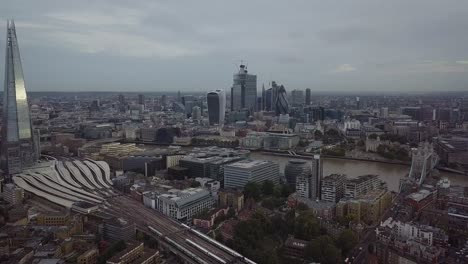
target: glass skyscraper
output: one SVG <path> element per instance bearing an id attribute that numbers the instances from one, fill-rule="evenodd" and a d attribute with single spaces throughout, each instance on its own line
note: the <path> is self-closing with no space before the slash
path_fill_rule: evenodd
<path id="1" fill-rule="evenodd" d="M 5 59 L 5 78 L 3 98 L 3 118 L 2 141 L 2 160 L 4 169 L 9 175 L 21 172 L 24 167 L 34 164 L 37 159 L 32 131 L 30 115 L 26 91 L 18 44 L 14 22 L 7 20 L 6 54 Z"/>
<path id="2" fill-rule="evenodd" d="M 240 65 L 239 72 L 233 76 L 233 85 L 231 89 L 231 111 L 236 111 L 246 109 L 253 111 L 256 109 L 257 87 L 257 76 L 249 74 L 245 65 Z"/>
<path id="3" fill-rule="evenodd" d="M 218 89 L 207 94 L 208 116 L 210 125 L 220 125 L 222 126 L 224 124 L 225 112 L 226 97 L 224 91 L 225 90 L 222 90 Z"/>

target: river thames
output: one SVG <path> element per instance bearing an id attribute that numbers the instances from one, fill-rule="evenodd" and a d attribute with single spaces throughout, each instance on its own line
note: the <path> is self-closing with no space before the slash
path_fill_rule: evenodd
<path id="1" fill-rule="evenodd" d="M 376 162 L 340 159 L 327 159 L 329 158 L 323 160 L 323 175 L 324 177 L 330 174 L 336 173 L 345 174 L 350 178 L 354 178 L 361 175 L 368 174 L 374 174 L 379 175 L 380 178 L 387 183 L 389 190 L 394 191 L 398 191 L 400 179 L 406 176 L 409 172 L 410 166 L 394 164 L 389 164 Z M 279 163 L 281 172 L 283 172 L 287 161 L 294 158 L 290 157 L 278 156 L 266 153 L 258 152 L 253 152 L 249 154 L 251 159 L 260 160 L 270 160 Z M 442 171 L 440 171 L 440 176 L 449 178 L 452 185 L 457 185 L 468 186 L 468 176 L 461 175 Z"/>

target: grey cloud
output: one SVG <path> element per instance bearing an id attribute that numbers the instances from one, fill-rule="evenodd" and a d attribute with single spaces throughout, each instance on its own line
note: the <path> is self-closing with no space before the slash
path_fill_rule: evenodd
<path id="1" fill-rule="evenodd" d="M 214 0 L 147 1 L 109 0 L 97 1 L 17 0 L 3 3 L 0 12 L 0 22 L 10 18 L 16 18 L 21 51 L 29 90 L 125 90 L 129 88 L 148 91 L 177 89 L 198 91 L 230 87 L 236 63 L 242 60 L 249 62 L 249 71 L 258 74 L 259 85 L 276 79 L 292 90 L 309 87 L 317 90 L 354 90 L 399 89 L 403 90 L 466 89 L 468 78 L 466 71 L 468 36 L 468 1 L 408 0 L 379 1 L 371 0 L 339 1 L 312 1 L 308 0 L 282 1 L 259 0 L 234 2 Z M 5 43 L 4 35 L 0 32 L 0 43 Z"/>

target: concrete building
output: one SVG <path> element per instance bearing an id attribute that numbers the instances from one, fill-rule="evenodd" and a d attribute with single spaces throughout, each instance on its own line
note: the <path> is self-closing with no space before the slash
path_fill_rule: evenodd
<path id="1" fill-rule="evenodd" d="M 219 200 L 219 206 L 222 207 L 229 207 L 235 209 L 238 213 L 244 206 L 244 196 L 242 192 L 242 191 L 234 189 L 222 189 L 218 192 Z"/>
<path id="2" fill-rule="evenodd" d="M 77 257 L 77 264 L 96 264 L 97 262 L 97 258 L 99 254 L 98 250 L 95 248 L 93 248 L 86 251 Z"/>
<path id="3" fill-rule="evenodd" d="M 204 210 L 212 207 L 215 202 L 209 191 L 203 188 L 189 188 L 184 190 L 172 189 L 167 192 L 168 193 L 159 194 L 152 192 L 147 192 L 143 194 L 143 199 L 145 206 L 150 207 L 170 217 L 179 221 L 189 223 L 192 219 L 193 216 L 198 214 Z"/>
<path id="4" fill-rule="evenodd" d="M 336 203 L 342 198 L 344 197 L 344 192 L 346 179 L 346 175 L 342 174 L 332 174 L 328 176 L 324 178 L 323 177 L 321 188 L 321 200 Z"/>
<path id="5" fill-rule="evenodd" d="M 122 218 L 113 218 L 109 219 L 105 219 L 103 224 L 102 231 L 104 239 L 115 242 L 116 241 L 122 240 L 126 241 L 131 240 L 135 238 L 136 230 L 135 223 Z"/>
<path id="6" fill-rule="evenodd" d="M 263 138 L 263 148 L 269 150 L 291 150 L 295 148 L 298 144 L 300 140 L 299 136 L 295 134 L 290 134 L 270 133 L 266 133 Z"/>
<path id="7" fill-rule="evenodd" d="M 24 198 L 24 191 L 22 188 L 18 187 L 14 184 L 8 183 L 10 184 L 5 184 L 3 192 L 3 199 L 13 205 L 17 205 L 22 203 Z"/>
<path id="8" fill-rule="evenodd" d="M 276 184 L 280 183 L 279 182 L 279 164 L 269 161 L 259 160 L 243 160 L 235 163 L 229 164 L 224 167 L 224 188 L 242 188 L 249 182 L 263 183 L 265 180 L 269 180 Z"/>
<path id="9" fill-rule="evenodd" d="M 345 184 L 345 192 L 344 197 L 349 199 L 354 198 L 371 190 L 373 190 L 379 188 L 382 184 L 381 180 L 379 179 L 377 175 L 363 175 L 353 179 L 348 179 Z"/>
<path id="10" fill-rule="evenodd" d="M 313 159 L 312 160 L 312 173 L 311 178 L 312 182 L 311 183 L 311 196 L 310 198 L 314 200 L 319 200 L 321 197 L 321 187 L 323 175 L 323 161 L 320 156 L 321 155 L 314 155 Z"/>
<path id="11" fill-rule="evenodd" d="M 145 248 L 143 242 L 132 241 L 127 243 L 126 248 L 122 251 L 111 257 L 106 263 L 109 264 L 131 264 L 135 263 L 144 264 L 154 264 L 161 263 L 160 260 L 159 251 L 149 248 Z"/>
<path id="12" fill-rule="evenodd" d="M 286 178 L 287 183 L 291 186 L 294 187 L 296 186 L 296 179 L 300 177 L 305 178 L 309 178 L 312 174 L 312 170 L 311 163 L 305 160 L 289 160 L 287 165 L 285 167 L 284 174 Z"/>
<path id="13" fill-rule="evenodd" d="M 295 106 L 300 106 L 304 105 L 305 102 L 304 97 L 304 91 L 302 90 L 296 90 L 296 89 L 291 91 L 291 97 L 292 105 Z"/>
<path id="14" fill-rule="evenodd" d="M 257 88 L 257 75 L 248 74 L 247 67 L 241 63 L 238 73 L 234 74 L 233 79 L 233 85 L 231 89 L 231 111 L 237 111 L 243 109 L 249 110 L 253 112 L 256 108 Z"/>
<path id="15" fill-rule="evenodd" d="M 305 105 L 308 106 L 311 104 L 311 89 L 309 88 L 306 89 L 305 98 Z"/>
<path id="16" fill-rule="evenodd" d="M 192 120 L 195 121 L 201 121 L 202 116 L 201 109 L 199 106 L 193 106 L 191 116 L 192 114 Z"/>

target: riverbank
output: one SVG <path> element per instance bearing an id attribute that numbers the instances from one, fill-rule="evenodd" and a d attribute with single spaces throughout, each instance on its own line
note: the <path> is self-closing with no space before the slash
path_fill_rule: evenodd
<path id="1" fill-rule="evenodd" d="M 383 160 L 367 159 L 342 156 L 321 155 L 322 158 L 329 159 L 336 159 L 351 160 L 360 161 L 375 162 L 389 164 L 395 164 L 399 165 L 410 166 L 411 164 L 410 162 Z M 267 154 L 281 156 L 295 158 L 301 158 L 312 159 L 314 155 L 315 154 L 301 153 L 296 153 L 296 155 L 291 154 L 289 153 L 276 151 L 272 151 L 258 150 L 260 152 Z"/>

